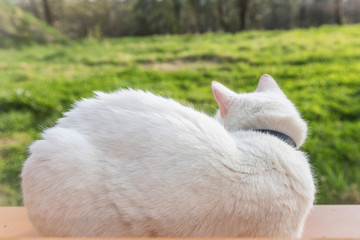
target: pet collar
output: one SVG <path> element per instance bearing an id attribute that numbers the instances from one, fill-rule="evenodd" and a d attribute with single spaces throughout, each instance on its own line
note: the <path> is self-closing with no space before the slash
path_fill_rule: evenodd
<path id="1" fill-rule="evenodd" d="M 260 132 L 275 136 L 276 137 L 280 139 L 291 146 L 295 148 L 296 148 L 296 144 L 294 140 L 290 137 L 287 135 L 277 131 L 265 129 L 254 129 L 254 131 Z"/>

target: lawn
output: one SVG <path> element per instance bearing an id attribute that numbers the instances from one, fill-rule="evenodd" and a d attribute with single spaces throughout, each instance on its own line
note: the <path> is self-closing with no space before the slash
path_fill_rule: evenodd
<path id="1" fill-rule="evenodd" d="M 210 85 L 212 80 L 216 80 L 239 92 L 255 91 L 258 78 L 264 73 L 272 74 L 286 94 L 297 106 L 308 123 L 310 130 L 307 142 L 302 148 L 309 156 L 317 181 L 317 203 L 360 203 L 360 25 L 339 27 L 335 26 L 287 31 L 252 31 L 236 34 L 215 34 L 172 36 L 156 36 L 152 37 L 73 41 L 63 45 L 59 44 L 37 45 L 7 49 L 0 49 L 0 205 L 22 205 L 18 176 L 23 162 L 26 158 L 28 145 L 40 136 L 42 130 L 50 126 L 79 99 L 93 96 L 92 91 L 99 90 L 108 92 L 124 87 L 144 89 L 193 105 L 197 109 L 212 114 L 216 111 L 217 106 L 212 94 Z"/>

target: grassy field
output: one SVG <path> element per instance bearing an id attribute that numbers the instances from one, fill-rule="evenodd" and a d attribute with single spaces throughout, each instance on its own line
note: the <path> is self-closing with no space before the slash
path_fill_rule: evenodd
<path id="1" fill-rule="evenodd" d="M 7 3 L 6 1 L 0 0 L 0 47 L 12 47 L 20 45 L 31 45 L 39 43 L 64 43 L 67 41 L 67 37 L 62 34 L 38 19 L 32 15 L 11 4 Z"/>
<path id="2" fill-rule="evenodd" d="M 93 90 L 111 91 L 124 87 L 146 89 L 156 93 L 174 98 L 184 103 L 190 103 L 196 108 L 212 114 L 216 111 L 217 106 L 211 92 L 210 82 L 216 80 L 239 92 L 254 91 L 258 80 L 263 73 L 272 74 L 287 95 L 299 108 L 310 127 L 309 137 L 302 149 L 308 153 L 316 176 L 318 189 L 317 203 L 360 203 L 360 25 L 340 27 L 328 26 L 316 29 L 285 31 L 253 31 L 236 34 L 216 34 L 173 36 L 159 36 L 140 38 L 107 39 L 102 41 L 90 40 L 71 42 L 67 45 L 52 44 L 44 46 L 22 47 L 15 49 L 0 49 L 0 205 L 22 205 L 18 177 L 23 162 L 26 158 L 28 145 L 34 140 L 39 138 L 41 130 L 50 126 L 70 108 L 73 102 L 84 97 L 91 97 Z"/>

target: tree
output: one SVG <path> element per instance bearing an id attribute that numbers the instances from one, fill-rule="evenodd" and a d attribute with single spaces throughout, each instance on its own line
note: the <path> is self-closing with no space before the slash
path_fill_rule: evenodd
<path id="1" fill-rule="evenodd" d="M 35 0 L 30 0 L 30 8 L 33 13 L 36 17 L 40 19 L 41 18 L 38 8 L 37 4 Z"/>
<path id="2" fill-rule="evenodd" d="M 149 35 L 154 33 L 151 30 L 151 24 L 150 19 L 152 11 L 152 0 L 138 0 L 134 7 L 134 10 L 136 18 L 138 24 L 137 35 Z"/>
<path id="3" fill-rule="evenodd" d="M 180 12 L 181 14 L 181 4 L 180 0 L 173 0 L 174 14 L 175 17 L 174 30 L 175 33 L 180 33 L 180 29 L 181 17 Z"/>
<path id="4" fill-rule="evenodd" d="M 239 31 L 246 30 L 247 26 L 247 22 L 249 6 L 249 1 L 251 0 L 237 0 L 238 11 L 239 15 Z"/>
<path id="5" fill-rule="evenodd" d="M 340 25 L 343 25 L 344 21 L 344 0 L 335 0 L 335 9 L 336 23 Z"/>
<path id="6" fill-rule="evenodd" d="M 339 25 L 347 23 L 355 23 L 360 22 L 360 0 L 240 0 L 7 0 L 19 6 L 23 9 L 31 12 L 37 17 L 72 38 L 80 38 L 95 35 L 101 35 L 105 37 L 111 37 L 160 34 L 203 33 L 207 31 L 218 31 L 233 32 L 251 29 L 289 29 L 299 27 L 307 27 L 338 23 Z"/>
<path id="7" fill-rule="evenodd" d="M 53 19 L 50 7 L 48 0 L 42 0 L 43 4 L 43 5 L 45 20 L 48 24 L 52 26 L 53 24 Z"/>
<path id="8" fill-rule="evenodd" d="M 227 25 L 224 18 L 224 4 L 223 0 L 217 0 L 217 11 L 219 22 L 219 24 L 221 29 L 226 31 L 227 27 Z"/>
<path id="9" fill-rule="evenodd" d="M 190 0 L 190 3 L 193 9 L 196 21 L 196 31 L 201 33 L 204 32 L 202 19 L 203 11 L 201 0 Z"/>

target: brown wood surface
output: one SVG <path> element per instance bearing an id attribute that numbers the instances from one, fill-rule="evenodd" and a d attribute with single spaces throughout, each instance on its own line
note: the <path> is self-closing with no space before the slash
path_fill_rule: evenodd
<path id="1" fill-rule="evenodd" d="M 360 205 L 316 205 L 313 209 L 310 215 L 307 219 L 303 235 L 303 238 L 360 238 Z M 38 237 L 27 217 L 26 211 L 24 207 L 0 207 L 0 238 L 34 238 Z"/>
<path id="2" fill-rule="evenodd" d="M 312 210 L 312 211 L 307 219 L 302 237 L 305 238 L 360 238 L 360 205 L 316 205 Z"/>
<path id="3" fill-rule="evenodd" d="M 36 237 L 38 236 L 32 225 L 28 219 L 26 211 L 24 207 L 0 207 L 0 238 L 19 237 Z"/>

